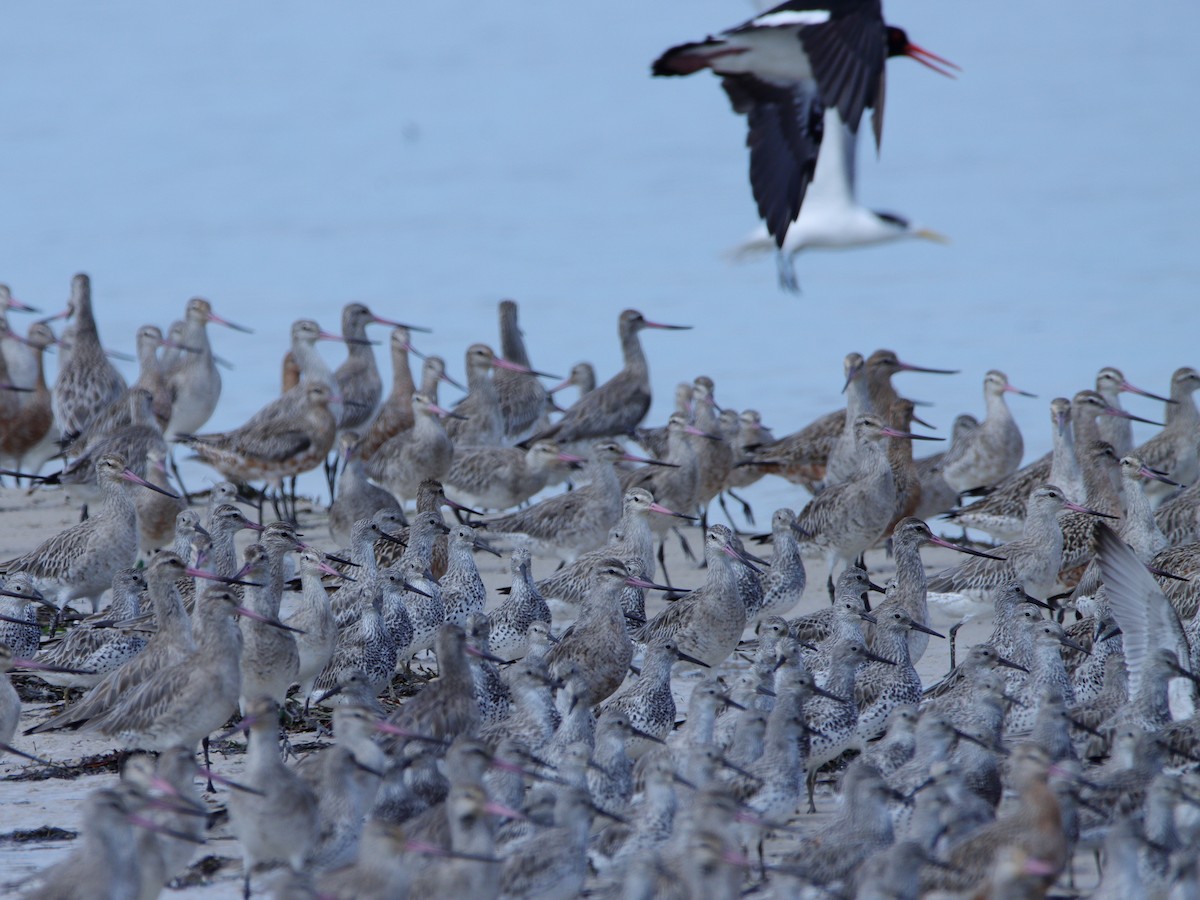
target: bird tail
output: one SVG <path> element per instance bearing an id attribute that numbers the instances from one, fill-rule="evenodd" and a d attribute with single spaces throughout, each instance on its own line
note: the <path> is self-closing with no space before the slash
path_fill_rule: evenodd
<path id="1" fill-rule="evenodd" d="M 652 75 L 657 76 L 684 76 L 692 74 L 710 65 L 710 58 L 707 49 L 721 46 L 720 42 L 709 40 L 687 43 L 667 49 L 652 65 Z"/>

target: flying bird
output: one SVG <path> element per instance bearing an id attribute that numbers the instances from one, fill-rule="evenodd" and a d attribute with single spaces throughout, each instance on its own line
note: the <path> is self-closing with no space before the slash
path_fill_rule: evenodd
<path id="1" fill-rule="evenodd" d="M 735 27 L 701 41 L 672 46 L 653 63 L 652 72 L 656 76 L 688 75 L 707 67 L 720 77 L 735 112 L 748 117 L 751 185 L 760 216 L 777 247 L 782 249 L 790 225 L 798 219 L 807 189 L 813 179 L 826 125 L 826 109 L 833 110 L 852 136 L 856 136 L 865 110 L 872 109 L 872 127 L 877 148 L 882 134 L 885 93 L 885 60 L 891 56 L 908 56 L 944 74 L 951 63 L 912 43 L 902 29 L 884 24 L 880 0 L 794 0 L 775 7 Z"/>

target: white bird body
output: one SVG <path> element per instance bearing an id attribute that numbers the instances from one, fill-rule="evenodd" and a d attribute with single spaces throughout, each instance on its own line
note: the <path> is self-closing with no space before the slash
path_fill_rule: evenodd
<path id="1" fill-rule="evenodd" d="M 788 228 L 778 259 L 781 286 L 792 291 L 799 289 L 794 270 L 795 257 L 805 249 L 849 249 L 874 245 L 904 238 L 916 238 L 945 243 L 947 239 L 935 231 L 922 227 L 899 215 L 870 209 L 860 204 L 856 197 L 856 163 L 857 135 L 848 129 L 834 107 L 824 113 L 824 134 L 812 182 L 808 186 L 799 216 Z M 761 225 L 731 251 L 731 258 L 740 261 L 775 251 L 775 243 L 765 225 Z"/>

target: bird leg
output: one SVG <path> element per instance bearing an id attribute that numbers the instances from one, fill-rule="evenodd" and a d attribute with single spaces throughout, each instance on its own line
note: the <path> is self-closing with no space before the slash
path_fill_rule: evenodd
<path id="1" fill-rule="evenodd" d="M 956 665 L 956 636 L 959 629 L 965 624 L 965 620 L 952 626 L 949 630 L 948 634 L 949 640 L 950 662 L 950 669 L 952 672 Z"/>
<path id="2" fill-rule="evenodd" d="M 191 507 L 191 497 L 184 484 L 178 467 L 172 452 L 167 457 L 171 470 L 172 474 L 178 485 L 182 496 L 187 506 Z"/>
<path id="3" fill-rule="evenodd" d="M 686 559 L 693 562 L 696 561 L 696 557 L 685 537 L 681 530 L 677 527 L 672 528 L 679 538 L 682 551 Z"/>
<path id="4" fill-rule="evenodd" d="M 202 746 L 204 758 L 205 769 L 211 773 L 210 748 L 210 738 L 206 735 L 202 740 Z M 208 793 L 215 793 L 215 787 L 210 773 L 208 779 L 206 789 Z"/>
<path id="5" fill-rule="evenodd" d="M 741 534 L 733 520 L 726 504 L 724 492 L 720 492 L 717 497 L 719 504 L 735 534 Z"/>
<path id="6" fill-rule="evenodd" d="M 776 253 L 776 261 L 780 288 L 790 293 L 797 294 L 801 293 L 793 262 L 790 256 L 779 249 Z"/>
<path id="7" fill-rule="evenodd" d="M 738 495 L 731 489 L 727 491 L 728 495 L 738 501 L 742 506 L 744 515 L 749 525 L 756 526 L 752 508 L 748 501 Z"/>
<path id="8" fill-rule="evenodd" d="M 335 452 L 332 458 L 332 464 L 328 456 L 324 462 L 324 470 L 330 495 L 331 504 L 335 495 L 335 484 L 337 479 L 340 460 L 340 453 Z"/>

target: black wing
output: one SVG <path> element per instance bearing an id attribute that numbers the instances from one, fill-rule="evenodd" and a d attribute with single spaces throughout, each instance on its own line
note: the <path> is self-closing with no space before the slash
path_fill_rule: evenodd
<path id="1" fill-rule="evenodd" d="M 782 86 L 748 75 L 729 75 L 722 78 L 722 85 L 729 97 L 734 111 L 747 116 L 749 127 L 747 142 L 751 154 L 750 179 L 759 213 L 778 246 L 782 247 L 788 227 L 798 217 L 807 187 L 813 176 L 822 137 L 824 104 L 808 84 Z"/>
<path id="2" fill-rule="evenodd" d="M 835 15 L 826 23 L 802 28 L 799 33 L 799 39 L 808 58 L 825 106 L 836 106 L 843 121 L 853 133 L 857 133 L 864 109 L 874 109 L 872 124 L 877 146 L 881 138 L 885 96 L 885 66 L 887 51 L 887 34 L 878 3 L 865 3 Z"/>

